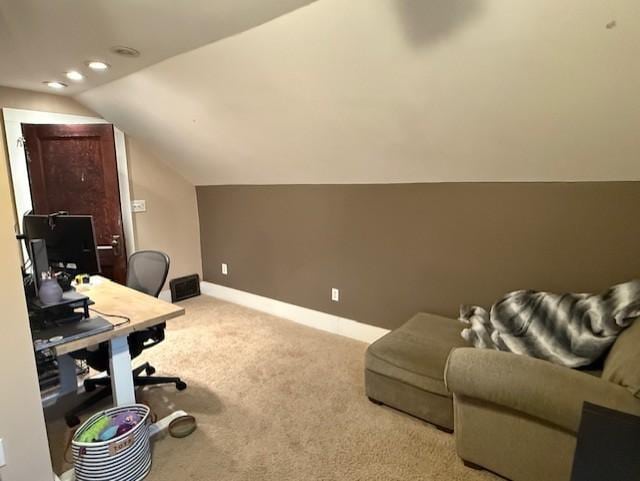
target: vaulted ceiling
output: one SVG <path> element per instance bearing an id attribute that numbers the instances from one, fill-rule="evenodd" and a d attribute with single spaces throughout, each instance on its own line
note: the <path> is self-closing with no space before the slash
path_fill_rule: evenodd
<path id="1" fill-rule="evenodd" d="M 275 2 L 269 13 L 248 18 L 235 9 L 262 2 L 228 1 L 226 14 L 237 16 L 237 35 L 221 35 L 208 41 L 179 22 L 152 35 L 183 54 L 163 49 L 165 59 L 74 95 L 77 99 L 126 131 L 152 145 L 163 158 L 194 184 L 344 183 L 357 182 L 639 180 L 640 68 L 640 7 L 637 0 L 612 0 L 605 2 L 530 0 L 319 0 L 315 2 Z M 208 1 L 192 1 L 194 13 Z"/>
<path id="2" fill-rule="evenodd" d="M 47 90 L 44 81 L 57 80 L 70 84 L 64 94 L 71 95 L 111 81 L 173 56 L 241 32 L 309 3 L 314 0 L 93 0 L 0 0 L 0 85 L 33 90 Z M 136 58 L 120 57 L 109 49 L 116 46 L 127 46 L 139 50 L 142 54 Z M 89 60 L 98 60 L 109 63 L 111 68 L 105 73 L 92 73 L 84 63 Z M 63 73 L 69 70 L 80 70 L 88 76 L 84 82 L 76 83 L 65 80 Z"/>

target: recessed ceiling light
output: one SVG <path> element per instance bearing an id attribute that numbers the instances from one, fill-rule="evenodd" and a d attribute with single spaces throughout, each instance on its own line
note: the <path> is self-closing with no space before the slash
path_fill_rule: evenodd
<path id="1" fill-rule="evenodd" d="M 87 66 L 93 70 L 98 71 L 103 71 L 107 70 L 110 66 L 106 63 L 101 61 L 87 61 Z"/>
<path id="2" fill-rule="evenodd" d="M 84 79 L 84 75 L 81 73 L 75 70 L 70 70 L 65 73 L 66 77 L 71 80 L 76 81 L 80 81 Z"/>
<path id="3" fill-rule="evenodd" d="M 42 83 L 46 84 L 49 87 L 55 89 L 62 89 L 67 87 L 68 86 L 64 83 L 56 81 L 46 81 Z"/>
<path id="4" fill-rule="evenodd" d="M 140 52 L 137 50 L 133 48 L 125 46 L 114 46 L 110 48 L 110 51 L 114 53 L 122 56 L 131 58 L 135 58 L 140 56 Z"/>

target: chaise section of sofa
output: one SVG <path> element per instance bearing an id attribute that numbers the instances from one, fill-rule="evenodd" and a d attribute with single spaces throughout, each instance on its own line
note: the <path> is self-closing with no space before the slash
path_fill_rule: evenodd
<path id="1" fill-rule="evenodd" d="M 386 405 L 424 420 L 448 431 L 453 430 L 453 408 L 452 397 L 444 384 L 444 370 L 447 359 L 452 349 L 469 345 L 460 337 L 461 327 L 459 321 L 431 314 L 418 313 L 401 327 L 382 337 L 368 348 L 365 361 L 365 383 L 367 396 L 374 402 Z"/>

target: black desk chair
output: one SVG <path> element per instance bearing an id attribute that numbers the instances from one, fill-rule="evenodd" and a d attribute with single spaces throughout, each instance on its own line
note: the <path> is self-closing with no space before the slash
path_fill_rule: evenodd
<path id="1" fill-rule="evenodd" d="M 126 286 L 155 297 L 159 295 L 168 275 L 170 260 L 166 254 L 158 251 L 145 250 L 133 253 L 129 259 Z M 107 377 L 84 380 L 85 391 L 92 392 L 98 387 L 103 387 L 100 391 L 77 406 L 65 415 L 66 424 L 70 427 L 75 427 L 80 421 L 77 415 L 100 401 L 112 395 L 111 378 Z M 161 323 L 145 330 L 133 332 L 128 337 L 130 355 L 132 359 L 138 357 L 143 351 L 154 346 L 165 340 L 165 333 L 166 323 Z M 165 384 L 175 384 L 176 388 L 181 391 L 187 388 L 187 384 L 177 377 L 167 377 L 153 376 L 156 369 L 147 362 L 132 370 L 134 386 L 143 386 Z M 73 354 L 73 358 L 85 360 L 90 368 L 100 372 L 109 372 L 109 346 L 106 342 L 100 344 L 97 350 L 82 350 Z"/>

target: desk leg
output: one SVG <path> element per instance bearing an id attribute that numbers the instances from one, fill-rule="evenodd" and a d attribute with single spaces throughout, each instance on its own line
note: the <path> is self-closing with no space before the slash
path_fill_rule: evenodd
<path id="1" fill-rule="evenodd" d="M 76 370 L 76 365 L 74 360 L 70 355 L 66 354 L 60 356 L 57 358 L 60 384 L 59 389 L 59 394 L 62 395 L 68 394 L 73 392 L 77 392 L 78 386 L 78 380 Z"/>
<path id="2" fill-rule="evenodd" d="M 121 337 L 115 338 L 110 341 L 110 368 L 114 401 L 114 405 L 117 406 L 135 403 L 135 394 L 133 382 L 132 367 L 128 344 L 126 335 Z M 157 438 L 162 434 L 167 432 L 170 422 L 179 417 L 186 415 L 187 413 L 179 409 L 168 416 L 159 420 L 150 427 L 150 438 Z M 59 476 L 54 476 L 55 481 L 74 481 L 75 477 L 74 470 L 72 469 Z"/>
<path id="3" fill-rule="evenodd" d="M 110 340 L 110 368 L 114 401 L 114 405 L 118 406 L 135 403 L 135 394 L 133 382 L 132 367 L 128 344 L 126 335 Z M 166 432 L 171 421 L 186 414 L 184 411 L 179 410 L 160 420 L 150 427 L 150 436 L 155 439 L 161 434 Z M 72 469 L 62 474 L 60 477 L 54 477 L 55 481 L 75 481 L 74 470 Z"/>
<path id="4" fill-rule="evenodd" d="M 126 336 L 121 336 L 110 340 L 110 369 L 111 381 L 113 393 L 114 405 L 119 406 L 136 403 L 134 386 L 133 381 L 132 366 L 128 343 Z"/>

